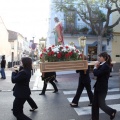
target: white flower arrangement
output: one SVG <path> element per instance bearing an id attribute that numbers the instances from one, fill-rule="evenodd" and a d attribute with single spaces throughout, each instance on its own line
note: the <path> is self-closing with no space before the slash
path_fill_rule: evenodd
<path id="1" fill-rule="evenodd" d="M 63 45 L 65 46 L 61 45 L 56 45 L 58 46 L 53 45 L 48 47 L 47 47 L 43 49 L 42 53 L 40 54 L 40 58 L 41 60 L 44 53 L 45 60 L 49 61 L 47 62 L 63 61 L 77 60 L 81 60 L 82 59 L 82 55 L 80 51 L 73 46 L 69 45 Z"/>

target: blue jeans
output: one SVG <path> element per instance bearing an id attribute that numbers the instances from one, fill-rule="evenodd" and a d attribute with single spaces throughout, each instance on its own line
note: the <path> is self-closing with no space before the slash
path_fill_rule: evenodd
<path id="1" fill-rule="evenodd" d="M 6 79 L 5 70 L 4 72 L 5 68 L 1 68 L 1 77 L 4 79 Z"/>

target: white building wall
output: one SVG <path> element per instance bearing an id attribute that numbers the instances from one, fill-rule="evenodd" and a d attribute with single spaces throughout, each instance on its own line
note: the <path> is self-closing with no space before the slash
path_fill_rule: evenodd
<path id="1" fill-rule="evenodd" d="M 14 52 L 13 50 L 14 56 L 14 61 L 17 61 L 18 59 L 18 50 L 17 52 L 18 48 L 17 40 L 14 40 Z"/>
<path id="2" fill-rule="evenodd" d="M 22 60 L 21 59 L 23 55 L 23 45 L 24 37 L 20 34 L 18 32 L 17 39 L 17 44 L 18 44 L 17 48 L 18 60 Z"/>
<path id="3" fill-rule="evenodd" d="M 8 41 L 8 32 L 3 22 L 1 16 L 0 19 L 0 55 L 5 55 L 7 63 L 9 61 L 11 61 L 11 45 Z"/>

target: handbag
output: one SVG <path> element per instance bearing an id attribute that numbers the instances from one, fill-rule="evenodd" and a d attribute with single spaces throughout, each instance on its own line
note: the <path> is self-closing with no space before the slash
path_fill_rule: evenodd
<path id="1" fill-rule="evenodd" d="M 46 82 L 44 83 L 47 83 L 52 80 L 55 79 L 55 75 L 51 76 L 46 78 L 41 76 L 41 80 L 44 81 Z"/>

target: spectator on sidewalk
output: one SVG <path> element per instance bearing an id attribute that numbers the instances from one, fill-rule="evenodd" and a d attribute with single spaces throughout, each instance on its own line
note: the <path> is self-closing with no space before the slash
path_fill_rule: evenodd
<path id="1" fill-rule="evenodd" d="M 1 79 L 6 79 L 5 70 L 6 63 L 5 56 L 5 55 L 2 56 L 1 67 Z"/>
<path id="2" fill-rule="evenodd" d="M 14 70 L 13 69 L 11 80 L 12 78 L 12 83 L 16 83 L 15 84 L 13 95 L 15 96 L 15 99 L 13 103 L 13 112 L 14 116 L 18 119 L 16 120 L 32 120 L 23 113 L 23 109 L 24 103 L 28 100 L 26 99 L 30 98 L 31 90 L 30 92 L 29 84 L 31 76 L 32 62 L 31 58 L 27 57 L 23 57 L 25 58 L 22 58 L 23 70 L 19 71 L 18 73 Z"/>
<path id="3" fill-rule="evenodd" d="M 47 86 L 48 82 L 51 83 L 52 87 L 53 85 L 54 91 L 53 93 L 57 93 L 58 91 L 58 89 L 55 83 L 54 84 L 55 76 L 55 72 L 46 72 L 41 74 L 43 75 L 41 76 L 43 81 L 44 81 L 44 83 L 42 91 L 39 95 L 45 95 L 45 93 Z"/>
<path id="4" fill-rule="evenodd" d="M 75 95 L 72 101 L 72 103 L 70 103 L 71 107 L 78 107 L 78 104 L 79 100 L 84 88 L 86 88 L 87 92 L 90 102 L 88 105 L 88 106 L 92 106 L 93 94 L 91 88 L 91 80 L 89 74 L 89 67 L 88 70 L 86 72 L 83 70 L 78 70 L 75 72 L 79 73 L 79 81 L 77 90 Z M 83 57 L 86 59 L 86 56 Z"/>

